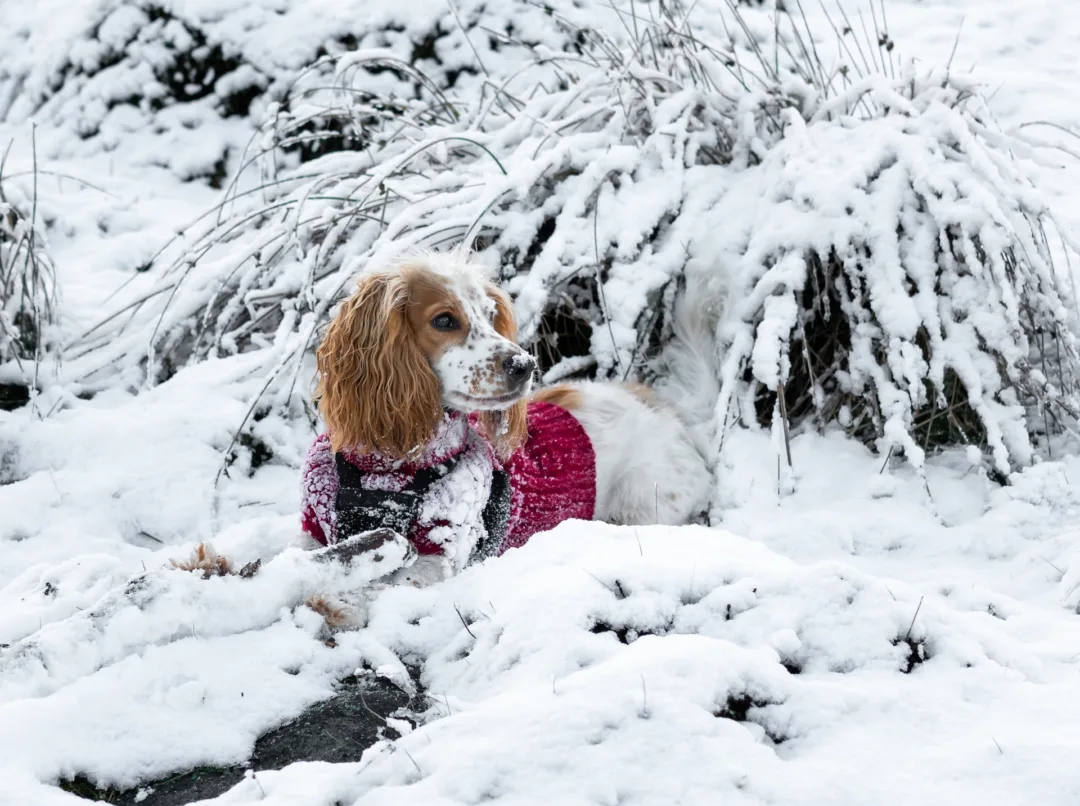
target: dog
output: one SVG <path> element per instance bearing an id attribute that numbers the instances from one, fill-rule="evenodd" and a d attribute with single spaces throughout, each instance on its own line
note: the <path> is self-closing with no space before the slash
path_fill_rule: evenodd
<path id="1" fill-rule="evenodd" d="M 408 579 L 418 585 L 442 579 L 474 562 L 524 544 L 532 535 L 570 519 L 599 520 L 621 525 L 684 524 L 697 517 L 707 505 L 711 475 L 681 419 L 645 386 L 587 381 L 532 390 L 537 362 L 515 341 L 517 326 L 511 301 L 470 255 L 459 252 L 415 254 L 390 267 L 363 274 L 354 293 L 342 302 L 316 352 L 318 378 L 314 401 L 327 427 L 310 448 L 303 467 L 301 528 L 315 541 L 328 546 L 355 534 L 388 527 L 406 537 L 420 556 Z"/>

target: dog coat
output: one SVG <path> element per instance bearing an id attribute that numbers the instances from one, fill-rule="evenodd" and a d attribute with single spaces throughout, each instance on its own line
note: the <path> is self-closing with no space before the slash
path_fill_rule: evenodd
<path id="1" fill-rule="evenodd" d="M 346 449 L 334 455 L 328 434 L 319 435 L 306 456 L 302 479 L 302 529 L 325 546 L 354 534 L 385 526 L 407 536 L 420 554 L 443 554 L 459 571 L 467 563 L 523 545 L 533 535 L 568 519 L 591 520 L 595 511 L 596 489 L 595 452 L 583 427 L 567 410 L 553 404 L 537 401 L 528 403 L 528 436 L 524 445 L 503 464 L 466 415 L 447 411 L 432 440 L 407 459 L 392 459 L 377 453 L 361 453 Z"/>

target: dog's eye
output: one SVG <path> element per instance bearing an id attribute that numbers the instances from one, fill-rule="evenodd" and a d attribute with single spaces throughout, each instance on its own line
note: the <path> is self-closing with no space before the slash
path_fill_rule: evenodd
<path id="1" fill-rule="evenodd" d="M 441 331 L 451 331 L 459 328 L 459 324 L 457 320 L 452 314 L 444 312 L 437 315 L 431 320 L 431 326 L 435 329 Z"/>

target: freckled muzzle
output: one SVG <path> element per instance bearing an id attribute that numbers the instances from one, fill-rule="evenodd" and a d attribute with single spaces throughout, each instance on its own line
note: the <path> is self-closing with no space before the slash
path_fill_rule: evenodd
<path id="1" fill-rule="evenodd" d="M 460 392 L 444 384 L 444 397 L 449 405 L 468 411 L 479 410 L 499 410 L 511 405 L 529 393 L 532 377 L 536 367 L 536 361 L 518 346 L 504 340 L 502 347 L 491 354 L 488 360 L 471 372 L 467 391 Z"/>

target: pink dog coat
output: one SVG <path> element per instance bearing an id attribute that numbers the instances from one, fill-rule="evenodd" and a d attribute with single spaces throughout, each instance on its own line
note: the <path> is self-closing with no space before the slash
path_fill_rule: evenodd
<path id="1" fill-rule="evenodd" d="M 335 457 L 327 433 L 318 436 L 308 453 L 303 468 L 301 525 L 304 531 L 323 544 L 332 544 L 351 533 L 339 534 L 339 504 L 345 500 L 342 476 L 347 475 L 346 483 L 356 487 L 366 524 L 398 526 L 421 554 L 446 554 L 460 568 L 474 557 L 496 554 L 525 544 L 532 535 L 552 528 L 566 519 L 593 519 L 596 497 L 596 458 L 590 439 L 578 421 L 566 410 L 553 404 L 539 401 L 528 403 L 528 436 L 524 445 L 501 465 L 491 447 L 463 414 L 448 412 L 431 442 L 407 460 L 394 460 L 376 453 L 361 454 L 346 449 Z M 499 509 L 496 493 L 508 499 L 508 510 L 495 515 L 500 526 L 491 529 L 491 511 Z"/>

